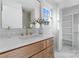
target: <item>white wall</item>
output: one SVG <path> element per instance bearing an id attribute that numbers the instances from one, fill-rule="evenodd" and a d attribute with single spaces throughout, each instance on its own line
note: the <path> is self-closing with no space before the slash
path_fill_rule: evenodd
<path id="1" fill-rule="evenodd" d="M 63 16 L 66 15 L 73 14 L 74 13 L 78 13 L 79 11 L 79 4 L 66 8 L 62 8 L 62 12 Z"/>
<path id="2" fill-rule="evenodd" d="M 36 21 L 40 16 L 40 3 L 35 0 L 34 0 L 35 4 L 36 7 L 31 11 L 31 20 L 35 19 Z"/>
<path id="3" fill-rule="evenodd" d="M 57 5 L 56 4 L 53 8 L 53 31 L 54 29 L 53 34 L 54 32 L 56 36 L 55 37 L 55 47 L 57 51 L 61 51 L 62 49 L 62 13 L 60 7 Z M 59 25 L 57 24 L 59 21 Z"/>
<path id="4" fill-rule="evenodd" d="M 1 0 L 0 1 L 0 29 L 2 26 L 1 15 Z"/>
<path id="5" fill-rule="evenodd" d="M 14 2 L 15 1 L 10 1 L 8 2 L 4 0 L 3 0 L 3 4 L 2 17 L 2 28 L 8 28 L 8 26 L 11 28 L 22 28 L 22 5 Z"/>
<path id="6" fill-rule="evenodd" d="M 79 4 L 79 0 L 65 0 L 62 4 L 62 8 L 65 8 L 69 7 Z"/>
<path id="7" fill-rule="evenodd" d="M 63 43 L 62 45 L 63 41 L 62 36 L 62 11 L 59 7 L 58 9 L 58 13 L 59 17 L 58 15 L 59 21 L 59 28 L 58 35 L 59 33 L 58 37 L 59 35 L 57 42 L 58 40 L 58 46 L 57 50 L 60 51 L 62 50 Z"/>
<path id="8" fill-rule="evenodd" d="M 36 19 L 40 18 L 40 11 L 39 7 L 36 7 L 35 9 L 31 11 L 31 20 L 35 20 L 33 19 L 38 20 Z"/>
<path id="9" fill-rule="evenodd" d="M 53 8 L 52 14 L 53 12 L 53 18 L 52 22 L 53 20 L 53 26 L 52 24 L 53 28 L 53 33 L 55 33 L 56 35 L 57 31 L 57 7 L 55 5 Z"/>

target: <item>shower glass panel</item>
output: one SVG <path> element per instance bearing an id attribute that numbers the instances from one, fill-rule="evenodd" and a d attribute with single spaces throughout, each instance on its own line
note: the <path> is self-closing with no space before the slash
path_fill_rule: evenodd
<path id="1" fill-rule="evenodd" d="M 73 25 L 74 23 L 73 30 L 73 37 L 74 35 L 73 40 L 73 49 L 78 52 L 79 48 L 79 44 L 78 33 L 79 35 L 78 29 L 79 25 L 78 27 L 79 23 L 79 14 L 74 14 L 73 17 Z"/>

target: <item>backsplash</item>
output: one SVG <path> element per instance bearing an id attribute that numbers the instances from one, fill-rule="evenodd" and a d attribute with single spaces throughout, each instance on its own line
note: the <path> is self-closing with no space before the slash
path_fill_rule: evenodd
<path id="1" fill-rule="evenodd" d="M 26 30 L 24 29 L 13 29 L 9 30 L 5 29 L 0 29 L 0 37 L 4 37 L 2 38 L 6 37 L 10 37 L 20 35 L 21 33 L 25 33 Z"/>
<path id="2" fill-rule="evenodd" d="M 11 30 L 4 29 L 0 29 L 0 38 L 8 38 L 16 36 L 21 35 L 21 33 L 25 34 L 26 32 L 26 30 L 24 29 L 9 29 Z M 34 33 L 38 33 L 38 29 L 33 29 L 32 33 L 33 32 Z"/>
<path id="3" fill-rule="evenodd" d="M 9 29 L 11 30 L 4 29 L 0 29 L 0 38 L 8 38 L 16 36 L 21 35 L 21 33 L 25 34 L 26 32 L 26 30 L 24 29 Z M 47 34 L 48 33 L 53 33 L 52 29 L 48 27 L 44 27 L 43 29 L 43 33 Z M 38 29 L 33 29 L 32 33 L 33 31 L 33 34 L 36 34 L 34 33 L 38 34 Z"/>

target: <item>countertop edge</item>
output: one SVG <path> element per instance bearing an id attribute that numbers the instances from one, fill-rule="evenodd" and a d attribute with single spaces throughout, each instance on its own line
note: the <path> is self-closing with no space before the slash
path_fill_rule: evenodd
<path id="1" fill-rule="evenodd" d="M 38 40 L 37 41 L 26 44 L 20 46 L 10 49 L 3 51 L 0 52 L 0 54 L 4 54 L 4 53 L 12 51 L 23 47 L 36 43 L 42 41 L 46 40 L 50 38 L 54 38 L 54 36 L 50 36 L 50 37 L 44 39 Z"/>

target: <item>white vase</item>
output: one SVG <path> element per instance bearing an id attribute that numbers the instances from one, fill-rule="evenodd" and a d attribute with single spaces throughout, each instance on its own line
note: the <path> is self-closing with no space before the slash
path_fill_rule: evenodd
<path id="1" fill-rule="evenodd" d="M 39 30 L 39 34 L 43 34 L 43 28 L 41 23 Z"/>

